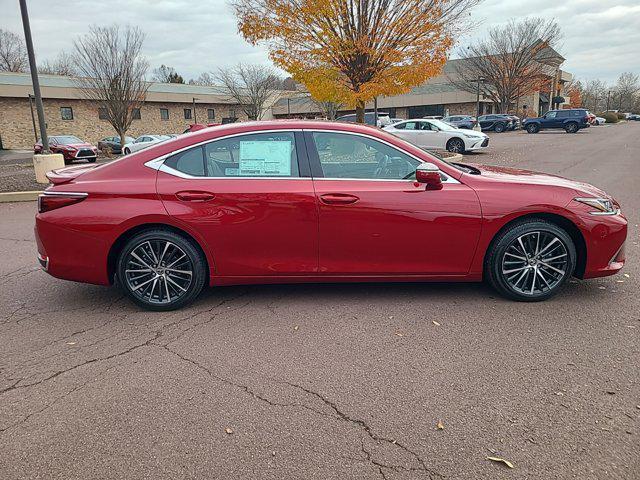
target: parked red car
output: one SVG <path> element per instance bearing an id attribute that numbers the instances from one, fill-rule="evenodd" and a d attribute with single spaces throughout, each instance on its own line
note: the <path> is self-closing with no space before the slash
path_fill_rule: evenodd
<path id="1" fill-rule="evenodd" d="M 449 163 L 381 130 L 353 124 L 310 121 L 277 121 L 231 124 L 166 141 L 109 164 L 70 167 L 49 173 L 53 185 L 40 196 L 35 230 L 40 264 L 54 277 L 102 285 L 118 283 L 132 300 L 147 309 L 170 310 L 193 301 L 205 286 L 286 282 L 436 281 L 488 281 L 507 298 L 527 301 L 542 300 L 554 295 L 570 277 L 589 278 L 614 274 L 624 266 L 627 223 L 617 202 L 596 187 L 555 176 L 516 169 Z"/>
<path id="2" fill-rule="evenodd" d="M 61 153 L 64 157 L 65 163 L 70 163 L 76 160 L 86 160 L 91 163 L 96 161 L 97 158 L 98 148 L 72 135 L 60 135 L 48 137 L 49 145 L 49 150 L 53 153 Z M 34 146 L 34 153 L 38 154 L 42 152 L 42 142 L 38 141 Z"/>

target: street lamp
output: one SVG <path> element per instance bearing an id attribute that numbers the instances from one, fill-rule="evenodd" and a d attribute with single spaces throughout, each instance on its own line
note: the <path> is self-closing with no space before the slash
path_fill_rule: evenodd
<path id="1" fill-rule="evenodd" d="M 196 100 L 198 100 L 200 99 L 196 97 L 192 97 L 193 111 L 193 121 L 195 125 L 197 123 L 196 110 Z"/>
<path id="2" fill-rule="evenodd" d="M 485 81 L 485 79 L 480 77 L 476 80 L 477 82 L 477 90 L 476 109 L 476 113 L 477 113 L 476 117 L 478 117 L 481 115 L 480 108 L 480 83 Z"/>
<path id="3" fill-rule="evenodd" d="M 27 51 L 35 99 L 42 145 L 42 153 L 49 153 L 49 145 L 46 130 L 46 125 L 42 100 L 36 64 L 32 38 L 26 0 L 19 0 L 20 7 Z"/>

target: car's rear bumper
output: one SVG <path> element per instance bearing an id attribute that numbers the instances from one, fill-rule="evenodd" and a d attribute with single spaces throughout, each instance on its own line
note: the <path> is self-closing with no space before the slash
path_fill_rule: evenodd
<path id="1" fill-rule="evenodd" d="M 94 237 L 47 221 L 39 213 L 36 217 L 36 224 L 34 230 L 37 247 L 37 258 L 41 267 L 51 275 L 58 278 L 81 282 L 104 285 L 109 285 L 109 280 L 107 270 L 107 257 L 109 249 L 108 244 Z"/>

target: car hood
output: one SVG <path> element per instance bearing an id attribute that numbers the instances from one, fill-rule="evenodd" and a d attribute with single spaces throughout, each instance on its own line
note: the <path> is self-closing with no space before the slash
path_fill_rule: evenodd
<path id="1" fill-rule="evenodd" d="M 521 169 L 474 164 L 469 165 L 480 171 L 482 177 L 506 183 L 513 183 L 533 185 L 542 185 L 562 187 L 572 189 L 581 195 L 585 194 L 589 196 L 597 197 L 612 198 L 606 192 L 590 184 L 572 180 L 559 176 L 532 171 Z"/>
<path id="2" fill-rule="evenodd" d="M 86 143 L 81 143 L 65 144 L 64 146 L 72 147 L 75 148 L 79 149 L 80 148 L 96 148 L 91 145 L 91 144 L 84 142 Z"/>

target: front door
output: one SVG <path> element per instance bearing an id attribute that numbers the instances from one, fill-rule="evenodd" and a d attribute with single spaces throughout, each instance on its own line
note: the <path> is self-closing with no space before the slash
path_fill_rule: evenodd
<path id="1" fill-rule="evenodd" d="M 298 163 L 299 142 L 304 143 L 301 132 L 277 132 L 248 134 L 224 138 L 191 148 L 167 158 L 158 173 L 157 190 L 169 214 L 179 220 L 188 224 L 204 238 L 214 260 L 214 275 L 229 277 L 302 275 L 316 273 L 318 264 L 317 224 L 318 211 L 304 146 Z"/>
<path id="2" fill-rule="evenodd" d="M 481 215 L 478 198 L 471 188 L 452 179 L 447 179 L 442 190 L 427 191 L 424 185 L 415 182 L 415 170 L 420 161 L 388 144 L 365 135 L 323 131 L 306 131 L 305 136 L 314 175 L 314 182 L 319 208 L 319 272 L 326 275 L 459 275 L 468 273 L 480 232 Z"/>

